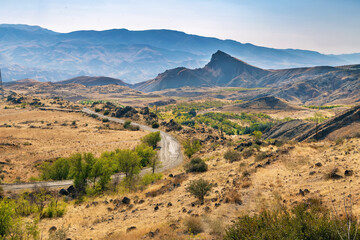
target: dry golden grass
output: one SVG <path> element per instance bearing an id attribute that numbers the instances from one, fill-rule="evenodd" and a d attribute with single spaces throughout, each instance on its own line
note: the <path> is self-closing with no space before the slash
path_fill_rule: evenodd
<path id="1" fill-rule="evenodd" d="M 160 230 L 154 239 L 189 239 L 184 222 L 190 216 L 198 216 L 204 227 L 204 231 L 198 235 L 198 239 L 220 239 L 221 230 L 240 214 L 251 214 L 266 209 L 277 209 L 283 204 L 290 206 L 309 198 L 319 198 L 331 209 L 330 200 L 334 200 L 335 208 L 342 209 L 342 198 L 351 192 L 354 204 L 354 212 L 358 217 L 360 213 L 360 189 L 355 187 L 360 181 L 359 177 L 360 167 L 358 163 L 360 156 L 360 139 L 351 139 L 337 145 L 333 142 L 305 143 L 296 144 L 294 149 L 290 150 L 288 154 L 281 154 L 269 165 L 257 168 L 250 163 L 255 162 L 255 156 L 232 163 L 228 163 L 222 157 L 228 147 L 219 146 L 215 152 L 205 152 L 200 156 L 208 159 L 209 170 L 205 173 L 187 174 L 188 178 L 181 182 L 181 186 L 154 197 L 145 197 L 146 193 L 159 189 L 174 178 L 167 177 L 168 173 L 177 174 L 185 171 L 181 166 L 164 174 L 165 179 L 158 182 L 143 191 L 126 194 L 117 194 L 89 201 L 98 201 L 99 205 L 86 208 L 87 202 L 78 206 L 69 205 L 67 214 L 62 219 L 47 219 L 40 222 L 41 229 L 44 233 L 52 226 L 71 225 L 69 232 L 70 237 L 80 239 L 140 239 L 151 231 Z M 204 205 L 196 204 L 196 199 L 188 194 L 185 189 L 190 180 L 197 179 L 201 177 L 211 181 L 215 185 L 211 193 L 205 197 Z M 108 207 L 114 207 L 110 204 L 105 204 L 104 200 L 119 198 L 120 199 L 125 195 L 131 198 L 132 207 L 123 206 L 116 210 L 108 211 Z M 339 168 L 339 174 L 345 177 L 338 180 L 328 180 L 324 175 L 335 166 Z M 346 178 L 343 172 L 347 169 L 354 170 L 354 175 Z M 299 189 L 311 191 L 304 196 L 298 195 Z M 146 200 L 141 204 L 133 203 L 134 198 Z M 127 229 L 132 226 L 136 226 L 135 230 L 127 233 Z M 251 174 L 246 177 L 242 174 L 245 169 Z M 322 162 L 321 168 L 314 165 L 318 162 Z M 234 200 L 241 200 L 243 204 L 240 205 Z M 154 210 L 155 205 L 159 205 L 159 210 Z M 171 228 L 172 224 L 176 224 L 176 229 Z M 167 206 L 168 202 L 172 203 L 171 207 Z M 275 146 L 272 150 L 276 152 Z M 312 171 L 316 172 L 310 175 Z"/>
<path id="2" fill-rule="evenodd" d="M 4 173 L 6 182 L 13 182 L 17 176 L 23 181 L 27 181 L 32 176 L 38 176 L 37 166 L 46 160 L 51 160 L 61 157 L 66 157 L 74 153 L 81 152 L 91 152 L 98 156 L 102 151 L 110 151 L 120 148 L 134 148 L 139 142 L 140 138 L 147 133 L 143 131 L 130 131 L 124 130 L 120 124 L 110 123 L 110 128 L 115 130 L 105 129 L 107 124 L 79 113 L 71 113 L 52 111 L 46 111 L 26 109 L 4 109 L 4 105 L 0 105 L 0 125 L 8 124 L 12 127 L 0 127 L 0 162 L 6 162 L 3 168 L 7 173 Z"/>

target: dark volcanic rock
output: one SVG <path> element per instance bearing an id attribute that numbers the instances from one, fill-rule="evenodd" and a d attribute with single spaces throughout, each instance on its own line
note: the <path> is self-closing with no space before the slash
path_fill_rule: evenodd
<path id="1" fill-rule="evenodd" d="M 130 203 L 130 199 L 126 197 L 125 197 L 122 199 L 122 203 L 127 204 L 129 204 Z"/>

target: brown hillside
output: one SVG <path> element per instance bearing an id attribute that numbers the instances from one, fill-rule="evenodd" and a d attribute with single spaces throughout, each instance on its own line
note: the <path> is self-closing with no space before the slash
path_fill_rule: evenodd
<path id="1" fill-rule="evenodd" d="M 357 106 L 352 108 L 320 124 L 310 129 L 306 132 L 295 138 L 295 140 L 300 141 L 315 139 L 319 140 L 324 139 L 330 136 L 335 137 L 333 133 L 336 131 L 338 133 L 336 137 L 338 138 L 348 135 L 360 134 L 360 126 L 359 128 L 360 120 L 360 105 Z"/>

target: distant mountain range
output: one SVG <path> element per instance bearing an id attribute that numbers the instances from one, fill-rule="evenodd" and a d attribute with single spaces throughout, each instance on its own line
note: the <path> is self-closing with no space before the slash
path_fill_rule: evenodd
<path id="1" fill-rule="evenodd" d="M 360 65 L 349 65 L 337 67 L 329 67 L 327 66 L 319 67 L 298 68 L 275 70 L 266 70 L 248 64 L 221 51 L 217 51 L 212 57 L 209 63 L 202 68 L 193 69 L 181 68 L 177 68 L 165 71 L 152 80 L 139 83 L 131 86 L 136 89 L 145 92 L 159 91 L 169 89 L 187 87 L 232 87 L 255 88 L 269 88 L 264 90 L 255 97 L 267 96 L 270 95 L 280 97 L 292 102 L 296 102 L 302 104 L 309 102 L 321 104 L 341 102 L 356 103 L 360 103 Z"/>
<path id="2" fill-rule="evenodd" d="M 289 49 L 276 49 L 256 46 L 249 43 L 245 44 L 231 40 L 224 40 L 187 34 L 182 32 L 167 30 L 130 31 L 125 29 L 115 29 L 103 31 L 79 31 L 67 33 L 59 33 L 36 26 L 0 24 L 0 67 L 2 68 L 4 82 L 26 78 L 32 78 L 42 81 L 57 81 L 82 75 L 95 76 L 107 76 L 121 79 L 128 83 L 135 83 L 154 78 L 160 72 L 181 66 L 181 68 L 176 69 L 189 79 L 194 72 L 189 72 L 184 68 L 198 68 L 206 64 L 212 53 L 220 50 L 258 67 L 251 72 L 243 72 L 238 79 L 234 79 L 233 85 L 253 74 L 263 74 L 268 71 L 260 69 L 277 69 L 325 65 L 334 66 L 360 63 L 360 54 L 326 55 L 312 51 Z M 209 76 L 216 74 L 208 72 Z M 209 69 L 214 67 L 206 65 Z M 207 70 L 203 69 L 204 75 Z"/>

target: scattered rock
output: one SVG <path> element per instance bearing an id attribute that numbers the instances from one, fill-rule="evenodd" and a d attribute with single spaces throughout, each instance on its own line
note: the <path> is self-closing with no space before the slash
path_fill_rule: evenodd
<path id="1" fill-rule="evenodd" d="M 347 176 L 352 176 L 353 174 L 353 170 L 345 170 L 344 175 Z"/>
<path id="2" fill-rule="evenodd" d="M 312 171 L 308 174 L 310 175 L 314 175 L 316 172 L 317 171 Z"/>
<path id="3" fill-rule="evenodd" d="M 212 212 L 211 211 L 210 207 L 206 206 L 204 209 L 204 211 L 208 213 L 208 212 Z"/>
<path id="4" fill-rule="evenodd" d="M 63 189 L 62 188 L 59 192 L 60 194 L 65 196 L 69 195 L 69 192 L 67 190 Z"/>
<path id="5" fill-rule="evenodd" d="M 242 205 L 243 201 L 242 203 L 242 200 L 238 199 L 235 199 L 235 204 L 240 205 Z"/>
<path id="6" fill-rule="evenodd" d="M 49 233 L 55 232 L 57 230 L 56 226 L 53 226 L 49 228 Z"/>
<path id="7" fill-rule="evenodd" d="M 124 197 L 122 200 L 122 203 L 127 204 L 131 203 L 130 202 L 130 199 L 128 197 Z"/>
<path id="8" fill-rule="evenodd" d="M 136 226 L 132 226 L 128 228 L 127 227 L 127 232 L 128 232 L 132 231 L 136 229 Z"/>

